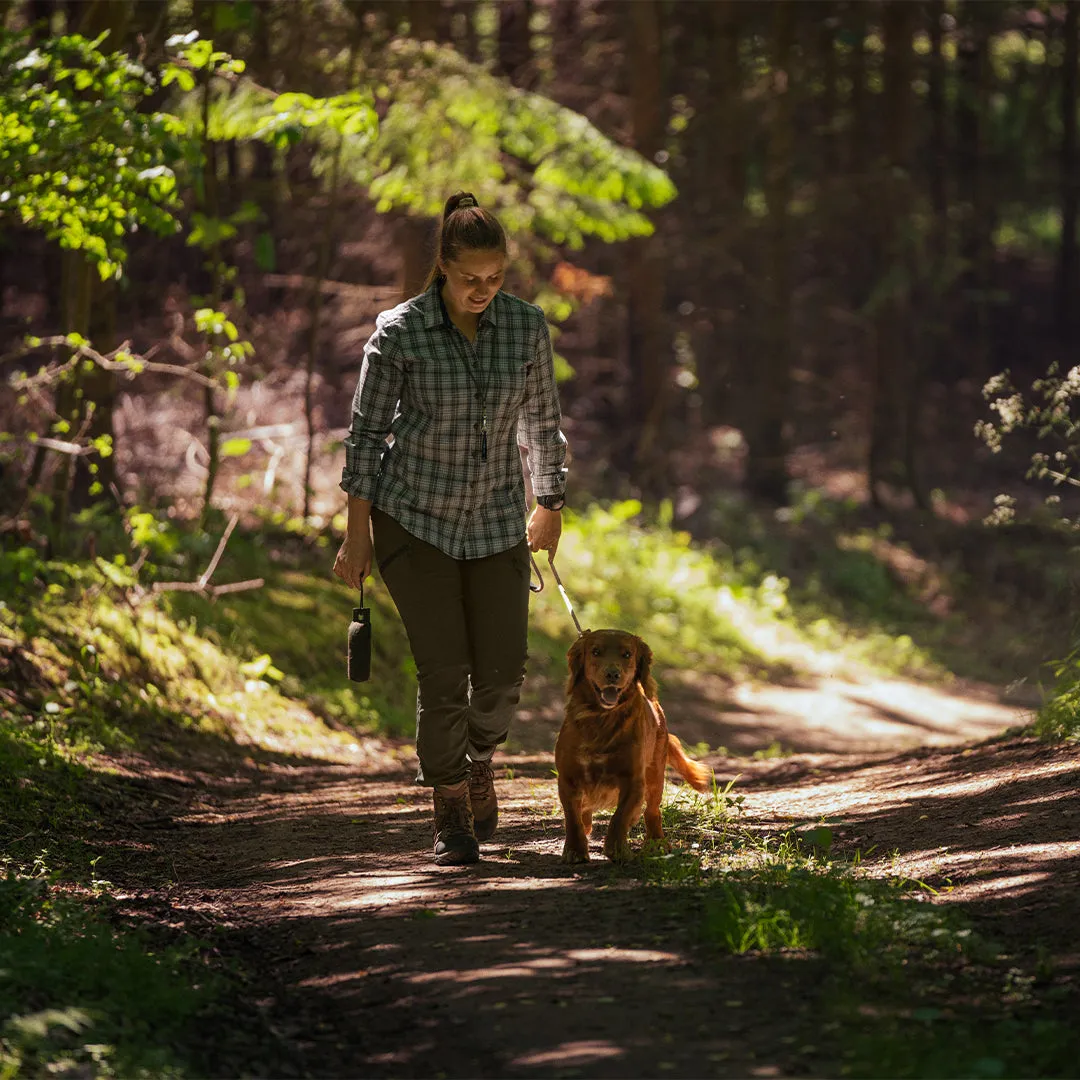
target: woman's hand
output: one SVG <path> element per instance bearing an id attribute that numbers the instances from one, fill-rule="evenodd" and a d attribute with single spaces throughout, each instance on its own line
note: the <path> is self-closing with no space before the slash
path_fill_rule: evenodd
<path id="1" fill-rule="evenodd" d="M 361 589 L 363 580 L 370 576 L 373 558 L 373 543 L 369 532 L 353 536 L 347 534 L 337 554 L 332 571 L 346 584 L 355 589 Z"/>
<path id="2" fill-rule="evenodd" d="M 554 558 L 561 534 L 562 520 L 560 511 L 550 511 L 538 504 L 534 509 L 527 523 L 527 537 L 530 550 L 534 552 L 544 550 L 549 551 L 549 558 Z"/>

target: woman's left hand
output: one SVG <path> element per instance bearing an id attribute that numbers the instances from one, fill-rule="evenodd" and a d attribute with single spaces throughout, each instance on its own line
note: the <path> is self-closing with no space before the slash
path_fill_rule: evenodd
<path id="1" fill-rule="evenodd" d="M 537 505 L 530 516 L 527 525 L 527 537 L 530 550 L 534 552 L 545 550 L 549 551 L 549 558 L 554 558 L 561 534 L 562 520 L 560 511 L 552 511 Z"/>

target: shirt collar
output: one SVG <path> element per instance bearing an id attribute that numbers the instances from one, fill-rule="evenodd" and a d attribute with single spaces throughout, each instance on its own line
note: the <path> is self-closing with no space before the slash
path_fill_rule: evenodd
<path id="1" fill-rule="evenodd" d="M 440 326 L 448 327 L 453 326 L 441 295 L 441 281 L 437 279 L 421 297 L 420 304 L 423 315 L 425 329 L 434 329 Z M 497 326 L 496 306 L 501 292 L 497 292 L 480 316 L 478 326 L 482 326 L 489 323 L 493 326 Z"/>

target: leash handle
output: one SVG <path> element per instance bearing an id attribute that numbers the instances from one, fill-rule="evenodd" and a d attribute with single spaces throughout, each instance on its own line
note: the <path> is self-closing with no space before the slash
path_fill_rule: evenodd
<path id="1" fill-rule="evenodd" d="M 534 584 L 530 576 L 529 588 L 532 593 L 537 594 L 541 593 L 545 589 L 544 580 L 533 554 L 530 549 L 529 556 L 530 554 L 531 571 L 535 573 L 538 582 Z"/>
<path id="2" fill-rule="evenodd" d="M 554 556 L 549 552 L 548 557 L 549 567 L 554 577 L 561 596 L 577 630 L 579 638 L 584 633 L 571 601 L 562 581 L 554 562 Z M 539 586 L 534 586 L 530 580 L 530 589 L 537 594 L 542 591 L 544 587 L 543 577 L 532 552 L 530 550 L 530 560 L 534 571 L 539 581 Z"/>

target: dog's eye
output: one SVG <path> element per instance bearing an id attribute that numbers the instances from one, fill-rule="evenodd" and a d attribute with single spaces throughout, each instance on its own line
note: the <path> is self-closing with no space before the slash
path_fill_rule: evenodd
<path id="1" fill-rule="evenodd" d="M 624 659 L 630 659 L 631 655 L 631 651 L 628 649 L 624 649 L 622 654 Z"/>
<path id="2" fill-rule="evenodd" d="M 590 654 L 594 657 L 599 657 L 601 654 L 601 650 L 597 647 L 593 647 Z"/>

